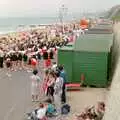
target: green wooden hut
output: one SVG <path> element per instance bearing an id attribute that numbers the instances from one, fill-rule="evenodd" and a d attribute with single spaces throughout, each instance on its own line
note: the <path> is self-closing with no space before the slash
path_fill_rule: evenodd
<path id="1" fill-rule="evenodd" d="M 87 34 L 82 36 L 77 40 L 75 44 L 74 49 L 73 73 L 73 82 L 80 82 L 80 76 L 84 74 L 85 78 L 84 84 L 87 85 L 94 85 L 100 87 L 104 87 L 107 85 L 109 77 L 110 61 L 111 53 L 112 41 L 113 39 L 111 34 L 104 34 L 106 35 L 100 34 Z"/>
<path id="2" fill-rule="evenodd" d="M 111 34 L 86 34 L 79 37 L 79 38 L 72 46 L 70 45 L 63 47 L 58 50 L 58 64 L 63 64 L 66 70 L 67 74 L 67 78 L 68 82 L 75 83 L 80 83 L 81 78 L 81 74 L 85 76 L 85 79 L 84 84 L 90 86 L 88 85 L 93 85 L 97 87 L 106 87 L 107 84 L 110 76 L 111 64 L 111 49 L 113 42 L 113 35 Z"/>

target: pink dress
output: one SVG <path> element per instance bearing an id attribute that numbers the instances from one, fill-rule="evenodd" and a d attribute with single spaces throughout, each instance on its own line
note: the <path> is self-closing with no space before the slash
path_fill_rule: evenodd
<path id="1" fill-rule="evenodd" d="M 48 86 L 47 84 L 49 80 L 49 78 L 45 76 L 43 84 L 43 90 L 46 95 Z"/>

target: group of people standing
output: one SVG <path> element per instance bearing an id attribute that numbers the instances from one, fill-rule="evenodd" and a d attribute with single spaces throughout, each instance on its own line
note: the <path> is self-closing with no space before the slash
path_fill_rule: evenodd
<path id="1" fill-rule="evenodd" d="M 66 91 L 65 87 L 66 81 L 66 73 L 63 66 L 56 66 L 56 69 L 54 69 L 52 68 L 45 71 L 45 75 L 43 81 L 41 79 L 37 74 L 39 72 L 36 70 L 33 71 L 33 74 L 31 78 L 32 82 L 32 101 L 39 101 L 39 97 L 40 91 L 44 92 L 44 95 L 48 96 L 46 97 L 50 99 L 51 99 L 51 100 L 54 104 L 56 108 L 57 113 L 60 114 L 61 112 L 61 105 L 66 103 Z"/>
<path id="2" fill-rule="evenodd" d="M 37 51 L 33 50 L 32 52 L 32 50 L 22 51 L 14 51 L 6 52 L 1 49 L 0 50 L 0 68 L 4 68 L 3 67 L 8 69 L 9 75 L 11 71 L 21 70 L 25 70 L 29 71 L 33 69 L 38 68 L 43 66 L 42 64 L 44 64 L 44 69 L 45 68 L 47 68 L 51 66 L 52 65 L 52 61 L 54 58 L 56 54 L 56 50 L 55 49 L 51 49 L 47 50 L 45 47 L 42 49 L 38 49 Z"/>

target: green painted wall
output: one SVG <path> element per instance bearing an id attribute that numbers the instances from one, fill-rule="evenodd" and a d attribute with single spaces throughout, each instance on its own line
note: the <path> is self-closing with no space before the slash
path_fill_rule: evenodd
<path id="1" fill-rule="evenodd" d="M 75 52 L 74 56 L 74 60 L 73 64 L 74 62 L 73 71 L 73 82 L 80 82 L 80 78 L 81 74 L 84 74 L 85 78 L 84 84 L 87 85 L 93 85 L 101 87 L 105 87 L 107 83 L 107 69 L 108 55 L 107 53 L 103 53 L 97 52 L 99 53 L 91 52 L 84 52 L 80 51 L 82 52 Z"/>

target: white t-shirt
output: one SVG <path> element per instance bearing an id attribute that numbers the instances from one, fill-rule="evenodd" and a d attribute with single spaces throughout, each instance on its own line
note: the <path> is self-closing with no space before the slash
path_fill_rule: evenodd
<path id="1" fill-rule="evenodd" d="M 40 108 L 37 112 L 37 118 L 39 119 L 43 119 L 43 117 L 45 117 L 47 109 L 45 108 Z"/>
<path id="2" fill-rule="evenodd" d="M 32 75 L 31 78 L 32 82 L 32 86 L 38 86 L 39 85 L 41 81 L 40 77 L 36 75 Z"/>

